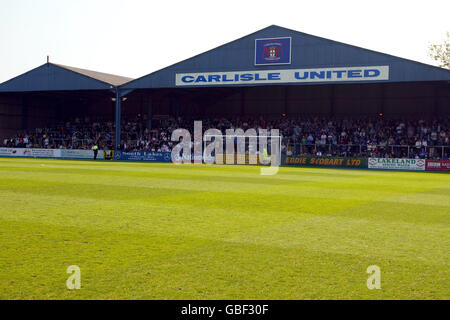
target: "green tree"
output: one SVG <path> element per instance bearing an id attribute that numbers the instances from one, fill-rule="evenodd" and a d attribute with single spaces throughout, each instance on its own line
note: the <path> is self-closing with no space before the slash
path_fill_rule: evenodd
<path id="1" fill-rule="evenodd" d="M 433 44 L 429 45 L 429 56 L 438 62 L 440 67 L 450 69 L 450 32 L 447 32 L 446 35 L 447 36 L 443 43 L 439 44 Z"/>

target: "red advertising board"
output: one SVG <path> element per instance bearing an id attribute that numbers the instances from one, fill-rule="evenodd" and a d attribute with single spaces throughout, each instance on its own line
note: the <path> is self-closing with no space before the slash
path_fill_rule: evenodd
<path id="1" fill-rule="evenodd" d="M 429 171 L 450 171 L 450 160 L 440 160 L 442 161 L 427 160 L 426 163 L 426 170 Z"/>

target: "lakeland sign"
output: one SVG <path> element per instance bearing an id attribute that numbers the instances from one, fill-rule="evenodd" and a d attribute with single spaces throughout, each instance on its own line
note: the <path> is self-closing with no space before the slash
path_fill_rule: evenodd
<path id="1" fill-rule="evenodd" d="M 222 72 L 188 73 L 182 73 L 176 74 L 175 82 L 177 86 L 204 86 L 231 85 L 254 84 L 298 83 L 331 82 L 358 81 L 372 81 L 389 80 L 389 66 L 357 66 L 355 67 L 325 68 L 301 69 L 265 70 Z"/>
<path id="2" fill-rule="evenodd" d="M 426 160 L 420 159 L 413 159 L 381 158 L 369 158 L 368 165 L 370 169 L 377 169 L 400 170 L 408 170 L 421 171 L 425 171 Z"/>

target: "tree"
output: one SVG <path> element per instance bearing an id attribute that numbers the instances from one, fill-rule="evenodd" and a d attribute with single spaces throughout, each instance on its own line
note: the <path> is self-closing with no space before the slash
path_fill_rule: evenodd
<path id="1" fill-rule="evenodd" d="M 439 62 L 439 66 L 445 68 L 450 69 L 450 32 L 445 33 L 447 37 L 442 44 L 433 44 L 429 45 L 429 56 L 438 62 Z"/>

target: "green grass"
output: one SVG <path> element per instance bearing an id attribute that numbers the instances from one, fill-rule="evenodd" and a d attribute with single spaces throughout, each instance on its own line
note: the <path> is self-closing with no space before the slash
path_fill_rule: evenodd
<path id="1" fill-rule="evenodd" d="M 258 166 L 207 166 L 38 160 L 0 159 L 0 299 L 450 299 L 449 267 L 450 263 L 450 175 L 435 173 L 389 172 L 384 171 L 282 168 L 277 176 L 260 176 Z M 80 265 L 82 289 L 71 291 L 66 288 L 66 268 L 71 265 Z M 368 290 L 366 268 L 374 264 L 381 268 L 381 290 Z"/>

